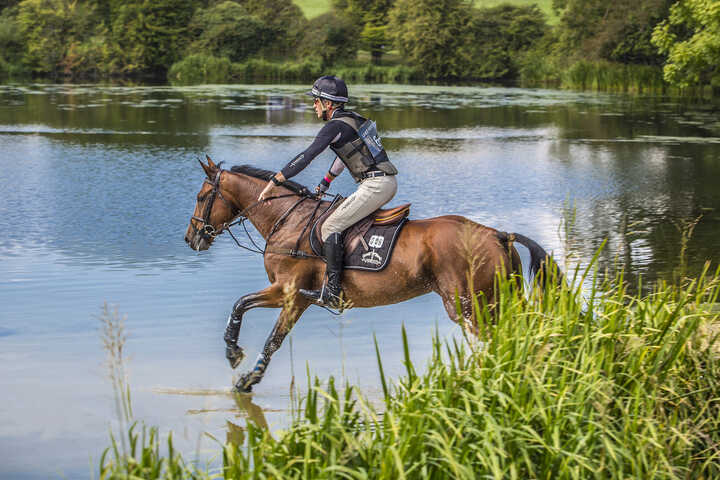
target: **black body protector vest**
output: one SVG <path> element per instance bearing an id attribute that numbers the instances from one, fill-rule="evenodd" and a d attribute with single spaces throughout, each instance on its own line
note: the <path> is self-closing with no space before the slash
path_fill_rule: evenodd
<path id="1" fill-rule="evenodd" d="M 345 144 L 338 148 L 332 148 L 336 155 L 341 159 L 348 169 L 357 184 L 364 179 L 364 174 L 370 171 L 378 170 L 390 175 L 395 175 L 399 172 L 390 161 L 382 145 L 377 131 L 375 122 L 371 120 L 362 121 L 354 116 L 344 116 L 332 119 L 331 121 L 341 121 L 352 127 L 358 133 L 358 138 Z"/>

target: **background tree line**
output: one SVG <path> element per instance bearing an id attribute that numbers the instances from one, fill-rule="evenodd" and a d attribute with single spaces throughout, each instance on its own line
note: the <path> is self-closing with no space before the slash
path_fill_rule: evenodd
<path id="1" fill-rule="evenodd" d="M 407 80 L 411 79 L 560 81 L 567 77 L 584 84 L 591 73 L 599 79 L 615 72 L 648 84 L 664 70 L 664 81 L 680 86 L 701 85 L 720 86 L 720 0 L 637 0 L 633 3 L 602 0 L 551 0 L 555 17 L 550 21 L 535 3 L 481 8 L 469 0 L 332 0 L 331 10 L 309 21 L 291 0 L 0 0 L 0 73 L 4 76 L 32 75 L 95 78 L 114 76 L 142 76 L 205 81 L 225 81 L 235 79 L 309 79 L 330 68 L 344 70 L 349 77 L 360 71 L 363 80 Z"/>

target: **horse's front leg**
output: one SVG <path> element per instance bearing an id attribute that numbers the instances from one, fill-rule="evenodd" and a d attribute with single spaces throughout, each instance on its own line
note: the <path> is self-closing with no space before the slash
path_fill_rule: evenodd
<path id="1" fill-rule="evenodd" d="M 226 343 L 226 357 L 230 364 L 231 368 L 235 369 L 241 362 L 245 356 L 243 349 L 237 345 L 238 338 L 244 313 L 253 308 L 262 307 L 281 307 L 283 303 L 283 294 L 282 285 L 274 284 L 262 290 L 243 296 L 234 305 L 228 320 L 224 335 L 224 339 Z"/>
<path id="2" fill-rule="evenodd" d="M 272 356 L 280 347 L 284 339 L 296 322 L 300 316 L 308 307 L 309 303 L 296 297 L 296 303 L 284 306 L 279 317 L 264 346 L 263 350 L 258 356 L 257 360 L 253 369 L 242 375 L 235 385 L 235 389 L 240 392 L 246 393 L 251 391 L 253 386 L 261 381 Z"/>

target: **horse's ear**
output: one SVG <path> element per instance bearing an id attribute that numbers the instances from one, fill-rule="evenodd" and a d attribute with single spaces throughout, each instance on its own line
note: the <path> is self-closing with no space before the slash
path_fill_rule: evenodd
<path id="1" fill-rule="evenodd" d="M 216 169 L 217 167 L 217 166 L 212 160 L 209 156 L 209 155 L 206 154 L 206 158 L 208 162 L 208 166 L 211 168 Z"/>
<path id="2" fill-rule="evenodd" d="M 202 162 L 199 158 L 198 161 L 205 172 L 207 177 L 210 179 L 214 178 L 213 177 L 213 169 L 210 165 L 206 165 L 202 163 Z"/>

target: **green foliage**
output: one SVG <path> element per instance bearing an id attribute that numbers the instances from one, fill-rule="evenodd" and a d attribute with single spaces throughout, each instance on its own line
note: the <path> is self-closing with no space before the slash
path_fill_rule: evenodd
<path id="1" fill-rule="evenodd" d="M 300 56 L 305 58 L 312 57 L 321 59 L 323 64 L 328 66 L 353 60 L 357 56 L 358 43 L 354 33 L 353 27 L 345 17 L 340 17 L 333 13 L 329 12 L 313 19 L 310 21 L 299 49 Z"/>
<path id="2" fill-rule="evenodd" d="M 263 56 L 274 58 L 282 58 L 292 55 L 296 50 L 303 37 L 307 25 L 307 21 L 299 7 L 290 0 L 240 0 L 239 2 L 249 12 L 265 24 L 270 30 L 270 36 L 272 40 L 265 45 L 261 52 Z"/>
<path id="3" fill-rule="evenodd" d="M 25 69 L 22 63 L 23 51 L 23 37 L 19 26 L 16 20 L 15 9 L 4 9 L 0 14 L 0 77 L 10 77 L 21 76 L 25 73 Z"/>
<path id="4" fill-rule="evenodd" d="M 95 32 L 94 24 L 97 17 L 92 6 L 86 3 L 72 2 L 68 0 L 24 0 L 18 5 L 17 23 L 25 43 L 23 58 L 26 65 L 34 72 L 55 74 L 68 71 L 71 67 L 66 62 L 69 49 L 74 45 L 81 43 Z"/>
<path id="5" fill-rule="evenodd" d="M 272 37 L 270 28 L 256 17 L 250 16 L 245 8 L 233 1 L 224 1 L 206 9 L 198 10 L 190 23 L 189 28 L 196 40 L 191 43 L 187 49 L 188 53 L 203 52 L 203 55 L 226 57 L 233 61 L 241 61 L 258 52 L 270 41 Z"/>
<path id="6" fill-rule="evenodd" d="M 469 64 L 468 53 L 464 49 L 468 37 L 467 32 L 471 19 L 469 2 L 463 0 L 398 0 L 390 13 L 390 28 L 395 44 L 410 65 L 420 70 L 425 77 L 448 79 L 466 77 Z"/>
<path id="7" fill-rule="evenodd" d="M 0 11 L 4 10 L 4 9 L 16 6 L 21 1 L 19 0 L 0 0 Z"/>
<path id="8" fill-rule="evenodd" d="M 614 63 L 603 61 L 586 61 L 582 60 L 574 63 L 563 72 L 561 85 L 569 88 L 590 89 L 608 91 L 608 90 L 661 92 L 665 90 L 666 85 L 663 81 L 661 68 L 655 66 Z"/>
<path id="9" fill-rule="evenodd" d="M 324 70 L 322 63 L 316 59 L 306 59 L 300 62 L 273 62 L 261 59 L 250 59 L 245 62 L 232 64 L 232 68 L 231 75 L 234 80 L 244 82 L 255 82 L 260 81 L 264 82 L 287 81 L 302 81 L 306 82 L 311 81 L 323 74 Z"/>
<path id="10" fill-rule="evenodd" d="M 663 60 L 650 43 L 651 34 L 655 25 L 667 16 L 672 0 L 638 0 L 634 2 L 625 2 L 615 3 L 604 0 L 554 0 L 553 5 L 560 18 L 558 26 L 558 44 L 559 54 L 573 60 L 581 59 L 590 60 L 597 60 L 601 59 L 626 63 L 650 64 L 659 65 Z"/>
<path id="11" fill-rule="evenodd" d="M 112 13 L 113 18 L 110 39 L 112 46 L 110 65 L 110 70 L 114 72 L 131 73 L 164 74 L 171 65 L 179 59 L 187 43 L 187 28 L 194 11 L 193 0 L 136 0 L 122 3 Z"/>
<path id="12" fill-rule="evenodd" d="M 662 52 L 668 54 L 668 60 L 664 68 L 664 78 L 669 82 L 680 87 L 695 85 L 709 84 L 720 88 L 720 3 L 716 0 L 680 0 L 672 6 L 669 18 L 658 25 L 653 34 L 652 41 Z"/>
<path id="13" fill-rule="evenodd" d="M 503 5 L 498 7 L 473 11 L 473 16 L 468 28 L 470 35 L 465 47 L 470 53 L 471 62 L 466 77 L 480 79 L 507 79 L 517 77 L 518 68 L 517 60 L 522 52 L 530 48 L 544 36 L 548 28 L 544 16 L 537 6 L 518 7 L 510 5 Z"/>
<path id="14" fill-rule="evenodd" d="M 115 480 L 138 479 L 148 480 L 173 479 L 211 479 L 209 475 L 200 471 L 192 465 L 188 465 L 176 451 L 173 444 L 172 435 L 167 436 L 167 457 L 163 457 L 160 452 L 160 435 L 157 427 L 149 427 L 142 425 L 141 431 L 138 432 L 138 424 L 134 423 L 128 430 L 126 438 L 121 439 L 131 447 L 128 452 L 124 453 L 118 444 L 115 438 L 111 436 L 111 446 L 103 452 L 100 462 L 100 480 Z"/>
<path id="15" fill-rule="evenodd" d="M 230 60 L 225 57 L 220 58 L 204 54 L 193 54 L 172 65 L 168 73 L 168 80 L 175 84 L 222 83 L 230 82 L 232 66 Z"/>
<path id="16" fill-rule="evenodd" d="M 365 49 L 369 51 L 374 64 L 379 64 L 382 56 L 389 48 L 391 41 L 388 31 L 388 15 L 394 4 L 395 0 L 333 0 L 333 6 L 336 12 L 346 19 L 347 24 L 353 29 L 352 33 L 358 37 L 354 40 L 359 41 Z"/>
<path id="17" fill-rule="evenodd" d="M 379 83 L 409 83 L 423 80 L 423 76 L 418 69 L 402 65 L 392 66 L 379 66 L 372 64 L 361 66 L 341 66 L 334 69 L 334 73 L 345 80 L 352 83 L 374 82 Z"/>

